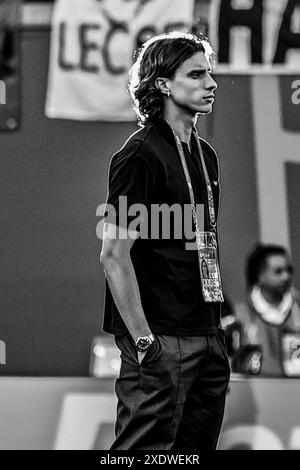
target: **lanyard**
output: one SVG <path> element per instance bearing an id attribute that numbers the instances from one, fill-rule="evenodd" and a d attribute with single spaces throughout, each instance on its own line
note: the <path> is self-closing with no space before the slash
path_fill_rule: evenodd
<path id="1" fill-rule="evenodd" d="M 205 161 L 198 134 L 196 130 L 194 130 L 194 135 L 196 139 L 198 148 L 199 155 L 201 162 L 205 179 L 208 199 L 209 217 L 211 227 L 212 231 L 216 229 L 216 219 L 213 194 L 211 185 Z M 197 215 L 194 193 L 189 172 L 188 169 L 185 156 L 181 141 L 177 134 L 172 129 L 175 139 L 178 151 L 182 165 L 189 191 L 192 209 L 193 218 L 196 230 L 196 234 L 200 233 Z"/>
<path id="2" fill-rule="evenodd" d="M 222 288 L 221 278 L 218 260 L 216 232 L 216 218 L 215 214 L 213 194 L 205 162 L 198 135 L 195 129 L 194 134 L 197 141 L 199 154 L 201 161 L 206 183 L 208 197 L 209 215 L 211 230 L 210 232 L 201 232 L 199 228 L 195 199 L 190 176 L 187 165 L 181 141 L 174 131 L 173 132 L 175 138 L 178 151 L 184 172 L 189 191 L 192 208 L 193 218 L 195 229 L 201 285 L 203 298 L 205 302 L 223 302 L 224 298 Z M 203 269 L 206 265 L 206 270 Z"/>

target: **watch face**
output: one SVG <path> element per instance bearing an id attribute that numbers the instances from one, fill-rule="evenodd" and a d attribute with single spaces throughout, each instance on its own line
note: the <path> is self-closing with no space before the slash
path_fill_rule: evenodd
<path id="1" fill-rule="evenodd" d="M 151 344 L 151 341 L 149 337 L 139 337 L 136 343 L 136 347 L 139 352 L 144 352 L 148 350 Z"/>

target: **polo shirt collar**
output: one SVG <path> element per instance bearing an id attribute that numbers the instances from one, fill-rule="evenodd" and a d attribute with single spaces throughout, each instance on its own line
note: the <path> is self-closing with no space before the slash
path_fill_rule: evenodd
<path id="1" fill-rule="evenodd" d="M 164 139 L 166 141 L 175 148 L 177 149 L 176 142 L 171 128 L 167 121 L 163 119 L 160 119 L 154 123 L 154 125 L 157 129 Z M 194 136 L 192 132 L 192 142 L 195 144 L 194 140 Z M 193 126 L 193 130 L 196 130 L 195 126 Z"/>

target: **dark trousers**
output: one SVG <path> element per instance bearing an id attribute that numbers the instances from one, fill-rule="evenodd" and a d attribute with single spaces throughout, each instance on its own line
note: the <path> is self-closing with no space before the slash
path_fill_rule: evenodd
<path id="1" fill-rule="evenodd" d="M 216 449 L 223 418 L 225 401 L 230 372 L 223 331 L 220 330 L 217 335 L 190 337 L 156 335 L 156 340 L 152 344 L 139 366 L 136 350 L 130 336 L 115 337 L 116 343 L 121 352 L 121 366 L 120 375 L 116 382 L 116 392 L 118 400 L 116 428 L 116 438 L 110 450 L 167 450 L 189 452 L 197 452 L 201 450 L 212 450 Z"/>

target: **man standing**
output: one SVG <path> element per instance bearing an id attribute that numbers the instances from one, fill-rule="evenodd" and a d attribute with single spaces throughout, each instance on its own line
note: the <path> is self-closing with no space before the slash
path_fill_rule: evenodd
<path id="1" fill-rule="evenodd" d="M 130 91 L 142 129 L 131 136 L 122 148 L 113 156 L 110 164 L 106 220 L 101 257 L 107 280 L 103 331 L 114 334 L 116 343 L 121 351 L 121 371 L 116 383 L 118 402 L 116 429 L 116 439 L 110 450 L 150 450 L 196 451 L 216 448 L 222 422 L 226 392 L 230 373 L 223 332 L 220 327 L 220 309 L 223 298 L 218 260 L 217 220 L 219 191 L 217 154 L 208 143 L 198 137 L 195 125 L 198 115 L 211 113 L 217 85 L 211 76 L 210 62 L 212 50 L 207 40 L 190 34 L 170 33 L 152 38 L 143 47 L 131 71 Z M 193 227 L 196 234 L 196 249 L 188 249 L 186 237 L 177 237 L 178 223 L 170 231 L 170 236 L 140 237 L 142 223 L 135 230 L 130 228 L 131 217 L 125 224 L 119 197 L 126 197 L 128 209 L 135 204 L 143 205 L 149 214 L 155 205 L 191 207 Z M 201 261 L 206 260 L 208 267 L 208 280 L 201 277 Z M 200 219 L 196 205 L 204 205 L 204 221 Z M 115 218 L 110 212 L 109 208 L 115 208 Z"/>

